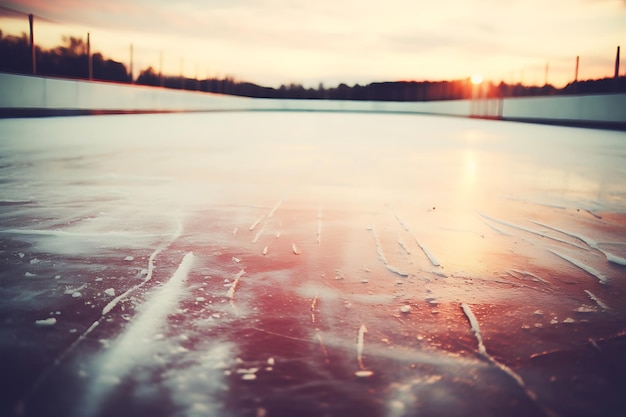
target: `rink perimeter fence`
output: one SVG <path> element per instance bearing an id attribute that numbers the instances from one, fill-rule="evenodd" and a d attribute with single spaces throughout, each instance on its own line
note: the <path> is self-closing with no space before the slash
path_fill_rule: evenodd
<path id="1" fill-rule="evenodd" d="M 471 99 L 461 100 L 410 102 L 286 99 L 270 99 L 254 98 L 144 86 L 0 73 L 0 117 L 32 117 L 101 114 L 239 111 L 303 111 L 422 114 L 476 118 L 626 130 L 626 93 L 613 94 L 506 98 L 484 98 L 478 88 Z"/>

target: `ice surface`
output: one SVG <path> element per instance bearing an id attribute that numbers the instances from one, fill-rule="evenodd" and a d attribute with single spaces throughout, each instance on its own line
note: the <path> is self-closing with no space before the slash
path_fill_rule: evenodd
<path id="1" fill-rule="evenodd" d="M 0 204 L 0 331 L 2 401 L 0 415 L 41 416 L 255 416 L 330 415 L 409 416 L 417 415 L 620 416 L 623 411 L 624 330 L 626 323 L 626 221 L 626 140 L 625 133 L 458 119 L 400 115 L 272 113 L 224 113 L 0 120 L 0 180 L 4 204 Z"/>

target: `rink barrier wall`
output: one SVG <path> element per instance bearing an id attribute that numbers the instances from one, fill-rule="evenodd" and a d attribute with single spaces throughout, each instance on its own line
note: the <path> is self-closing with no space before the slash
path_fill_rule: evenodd
<path id="1" fill-rule="evenodd" d="M 399 102 L 331 100 L 263 99 L 135 85 L 0 73 L 0 117 L 20 117 L 100 114 L 229 111 L 323 111 L 426 114 L 493 119 L 526 122 L 621 129 L 626 130 L 626 94 L 581 95 L 493 99 L 479 98 L 460 100 L 417 102 Z"/>

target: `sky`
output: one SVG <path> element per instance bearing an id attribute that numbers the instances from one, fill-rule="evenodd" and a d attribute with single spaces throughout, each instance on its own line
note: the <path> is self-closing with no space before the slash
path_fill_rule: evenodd
<path id="1" fill-rule="evenodd" d="M 35 40 L 42 48 L 60 45 L 62 35 L 85 37 L 89 31 L 92 50 L 129 65 L 131 43 L 133 47 L 133 71 L 136 78 L 141 69 L 151 66 L 168 74 L 202 78 L 227 76 L 268 86 L 296 83 L 311 87 L 384 81 L 465 79 L 474 74 L 482 74 L 486 81 L 543 85 L 547 81 L 561 87 L 574 79 L 576 56 L 580 56 L 579 80 L 613 76 L 617 45 L 626 48 L 626 0 L 384 0 L 181 0 L 1 0 L 0 5 L 35 15 Z M 4 34 L 28 32 L 27 17 L 0 10 L 0 28 Z M 626 59 L 621 59 L 620 74 L 626 75 Z"/>

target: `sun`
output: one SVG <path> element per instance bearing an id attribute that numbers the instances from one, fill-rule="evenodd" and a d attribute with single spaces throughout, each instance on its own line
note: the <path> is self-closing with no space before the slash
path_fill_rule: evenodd
<path id="1" fill-rule="evenodd" d="M 482 83 L 483 81 L 483 76 L 480 74 L 473 74 L 470 79 L 471 79 L 472 84 L 473 84 L 477 85 Z"/>

